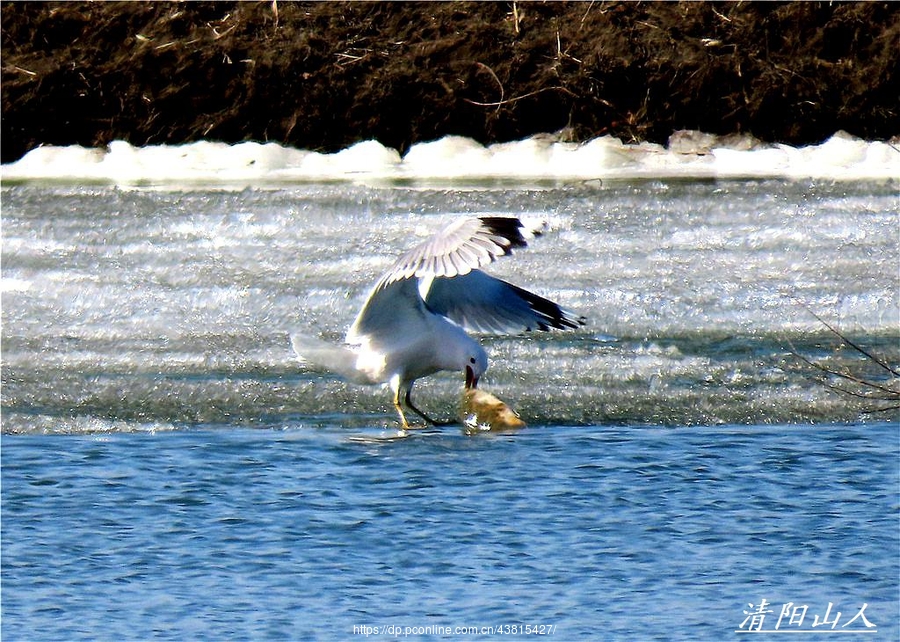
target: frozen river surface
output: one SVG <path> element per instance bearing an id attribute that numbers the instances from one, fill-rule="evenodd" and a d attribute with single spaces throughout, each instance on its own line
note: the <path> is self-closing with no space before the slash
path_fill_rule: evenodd
<path id="1" fill-rule="evenodd" d="M 492 363 L 481 385 L 509 401 L 533 425 L 753 424 L 857 421 L 878 405 L 833 392 L 816 379 L 817 371 L 791 352 L 829 368 L 890 384 L 890 375 L 840 343 L 812 313 L 875 353 L 898 363 L 898 199 L 892 185 L 858 184 L 821 186 L 786 182 L 683 182 L 587 185 L 541 189 L 443 190 L 382 189 L 341 185 L 301 187 L 276 191 L 212 192 L 123 191 L 112 189 L 14 187 L 3 192 L 3 288 L 4 432 L 65 432 L 160 429 L 199 425 L 384 425 L 394 421 L 387 393 L 300 369 L 290 349 L 289 334 L 299 330 L 339 341 L 380 273 L 401 253 L 462 212 L 547 218 L 553 230 L 513 257 L 494 264 L 491 272 L 556 300 L 585 316 L 589 323 L 579 332 L 483 338 Z M 461 375 L 447 374 L 416 387 L 424 410 L 454 416 Z"/>

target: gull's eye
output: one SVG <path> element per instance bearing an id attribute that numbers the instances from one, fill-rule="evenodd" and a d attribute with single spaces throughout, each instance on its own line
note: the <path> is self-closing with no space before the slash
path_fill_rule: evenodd
<path id="1" fill-rule="evenodd" d="M 475 357 L 470 357 L 469 362 L 474 365 L 476 362 L 476 361 Z"/>

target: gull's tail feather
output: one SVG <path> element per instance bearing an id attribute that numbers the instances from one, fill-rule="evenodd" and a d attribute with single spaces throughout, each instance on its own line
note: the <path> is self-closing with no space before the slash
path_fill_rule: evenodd
<path id="1" fill-rule="evenodd" d="M 322 369 L 357 383 L 372 383 L 357 367 L 357 355 L 351 350 L 345 347 L 332 344 L 314 337 L 310 337 L 299 334 L 293 334 L 290 338 L 294 352 L 301 362 L 316 369 Z"/>

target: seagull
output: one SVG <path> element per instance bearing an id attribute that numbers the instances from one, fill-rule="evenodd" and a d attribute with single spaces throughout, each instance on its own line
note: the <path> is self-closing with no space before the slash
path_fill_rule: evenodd
<path id="1" fill-rule="evenodd" d="M 465 389 L 474 389 L 488 366 L 488 357 L 480 343 L 466 333 L 466 329 L 477 332 L 503 332 L 579 328 L 586 319 L 549 300 L 486 273 L 480 268 L 527 245 L 527 239 L 543 234 L 546 224 L 536 229 L 527 228 L 517 217 L 492 216 L 458 217 L 431 237 L 402 255 L 377 282 L 348 332 L 343 345 L 335 345 L 319 339 L 298 334 L 291 335 L 292 348 L 302 363 L 327 370 L 357 384 L 388 384 L 393 394 L 392 400 L 404 431 L 410 427 L 401 404 L 401 394 L 407 407 L 431 425 L 437 423 L 413 404 L 411 397 L 412 386 L 417 379 L 445 370 L 465 373 Z"/>

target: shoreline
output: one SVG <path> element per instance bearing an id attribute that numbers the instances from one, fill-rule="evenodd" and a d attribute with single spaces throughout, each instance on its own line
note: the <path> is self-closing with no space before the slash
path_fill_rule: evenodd
<path id="1" fill-rule="evenodd" d="M 244 141 L 272 142 L 298 149 L 332 153 L 369 139 L 405 154 L 414 144 L 460 135 L 488 146 L 554 131 L 561 141 L 582 142 L 609 135 L 628 143 L 665 143 L 678 129 L 753 136 L 764 143 L 819 144 L 841 130 L 864 140 L 887 140 L 900 134 L 895 46 L 900 36 L 900 6 L 889 3 L 621 3 L 617 2 L 259 3 L 73 3 L 5 3 L 2 7 L 2 163 L 10 163 L 40 145 L 103 147 L 118 139 L 135 146 L 184 144 L 204 140 L 233 144 Z"/>

